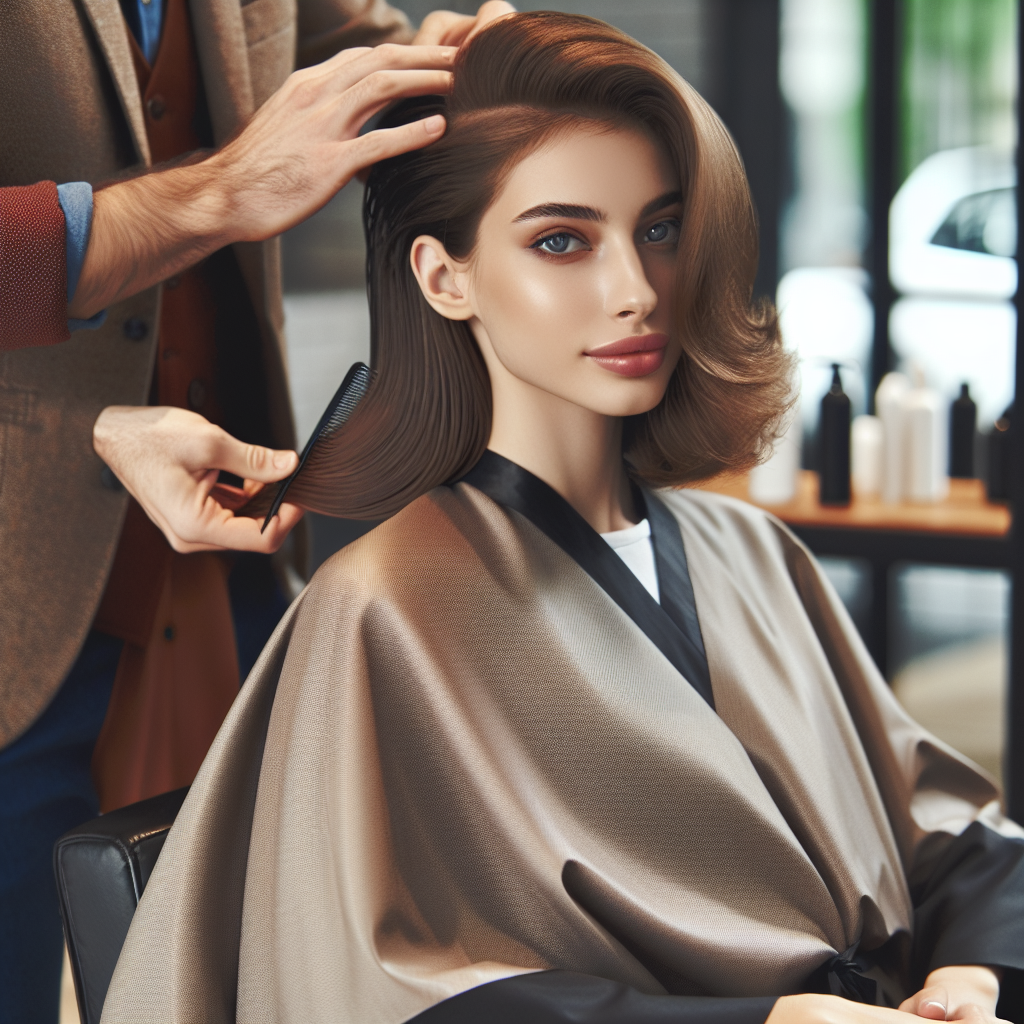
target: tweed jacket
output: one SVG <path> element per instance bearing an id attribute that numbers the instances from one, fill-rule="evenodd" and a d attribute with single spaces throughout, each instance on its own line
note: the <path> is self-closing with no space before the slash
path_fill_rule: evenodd
<path id="1" fill-rule="evenodd" d="M 128 499 L 93 451 L 90 432 L 100 410 L 110 404 L 145 404 L 150 394 L 162 287 L 157 286 L 112 307 L 100 331 L 78 332 L 62 344 L 0 352 L 0 748 L 24 732 L 47 706 L 76 658 L 105 589 Z M 144 113 L 119 0 L 5 0 L 0 7 L 0 186 L 30 184 L 39 180 L 101 182 L 150 164 Z M 235 134 L 296 67 L 314 63 L 345 47 L 408 40 L 411 33 L 405 17 L 380 0 L 188 0 L 214 144 L 220 144 Z M 283 447 L 295 446 L 284 359 L 279 243 L 274 241 L 235 245 L 243 310 L 237 315 L 253 325 L 246 346 L 233 349 L 236 372 L 244 379 L 256 369 L 266 431 L 257 440 Z"/>

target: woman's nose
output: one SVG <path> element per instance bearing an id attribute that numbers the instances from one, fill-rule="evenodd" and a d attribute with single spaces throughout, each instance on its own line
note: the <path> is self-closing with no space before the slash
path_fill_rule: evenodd
<path id="1" fill-rule="evenodd" d="M 630 241 L 612 248 L 607 266 L 608 280 L 606 291 L 606 307 L 608 314 L 617 320 L 625 322 L 642 322 L 655 310 L 658 300 L 657 293 L 648 280 L 642 262 L 634 244 Z"/>

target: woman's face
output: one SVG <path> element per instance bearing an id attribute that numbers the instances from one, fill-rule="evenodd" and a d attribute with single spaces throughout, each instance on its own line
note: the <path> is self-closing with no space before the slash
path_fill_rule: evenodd
<path id="1" fill-rule="evenodd" d="M 672 334 L 671 305 L 681 201 L 678 181 L 661 150 L 641 133 L 623 130 L 601 131 L 591 126 L 557 137 L 519 162 L 481 221 L 475 251 L 467 264 L 456 263 L 444 254 L 448 277 L 430 253 L 413 251 L 413 264 L 428 299 L 443 314 L 469 321 L 486 360 L 496 395 L 505 387 L 536 389 L 602 415 L 618 417 L 646 412 L 659 403 L 680 355 L 679 340 Z M 435 288 L 448 289 L 439 305 Z"/>

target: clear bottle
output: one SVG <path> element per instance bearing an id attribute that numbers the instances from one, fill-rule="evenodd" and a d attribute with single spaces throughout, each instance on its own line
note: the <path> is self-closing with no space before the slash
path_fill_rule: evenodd
<path id="1" fill-rule="evenodd" d="M 753 468 L 749 480 L 749 495 L 752 501 L 765 505 L 783 504 L 793 499 L 797 491 L 801 457 L 802 421 L 798 404 L 796 402 L 788 414 L 781 432 L 774 445 L 771 457 L 765 462 Z"/>
<path id="2" fill-rule="evenodd" d="M 948 425 L 947 414 L 940 396 L 926 385 L 923 372 L 915 370 L 915 387 L 905 393 L 903 401 L 903 425 L 905 456 L 905 494 L 908 501 L 916 503 L 933 503 L 943 500 L 948 495 Z"/>
<path id="3" fill-rule="evenodd" d="M 876 392 L 875 401 L 876 413 L 882 424 L 883 437 L 881 494 L 883 502 L 898 503 L 904 499 L 905 459 L 903 421 L 903 398 L 910 389 L 910 381 L 903 373 L 891 372 L 883 377 Z"/>
<path id="4" fill-rule="evenodd" d="M 859 415 L 853 419 L 851 434 L 851 466 L 852 486 L 854 497 L 861 499 L 873 499 L 880 495 L 883 472 L 884 433 L 881 420 L 877 416 Z"/>

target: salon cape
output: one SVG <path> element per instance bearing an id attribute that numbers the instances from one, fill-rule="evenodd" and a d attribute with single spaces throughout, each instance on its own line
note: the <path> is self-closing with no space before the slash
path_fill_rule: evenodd
<path id="1" fill-rule="evenodd" d="M 169 835 L 133 922 L 108 993 L 102 1021 L 386 1024 L 480 1022 L 764 1022 L 777 995 L 822 987 L 823 970 L 840 962 L 872 963 L 891 999 L 913 991 L 929 969 L 954 962 L 1024 968 L 1024 833 L 1001 816 L 991 779 L 906 717 L 879 675 L 838 598 L 807 551 L 775 518 L 743 503 L 695 490 L 647 495 L 660 581 L 668 621 L 643 618 L 658 606 L 615 554 L 550 487 L 489 452 L 470 481 L 437 488 L 326 562 L 286 615 L 235 703 Z M 706 676 L 707 694 L 679 670 Z"/>

